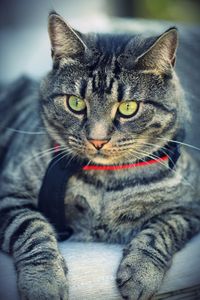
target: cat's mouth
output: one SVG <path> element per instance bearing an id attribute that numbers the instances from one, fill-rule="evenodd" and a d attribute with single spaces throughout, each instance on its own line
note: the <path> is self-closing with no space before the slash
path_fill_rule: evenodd
<path id="1" fill-rule="evenodd" d="M 109 165 L 114 165 L 123 163 L 128 162 L 126 161 L 130 159 L 130 155 L 128 153 L 129 151 L 117 148 L 117 147 L 110 143 L 108 143 L 100 149 L 97 149 L 89 143 L 87 141 L 85 144 L 79 145 L 72 140 L 70 140 L 69 143 L 73 150 L 77 153 L 79 157 L 83 158 L 83 157 L 90 161 L 91 162 L 96 164 Z"/>

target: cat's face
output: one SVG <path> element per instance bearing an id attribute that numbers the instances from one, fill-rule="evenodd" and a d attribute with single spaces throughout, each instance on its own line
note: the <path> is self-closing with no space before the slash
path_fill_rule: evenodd
<path id="1" fill-rule="evenodd" d="M 175 56 L 177 35 L 176 30 L 172 29 L 158 38 L 147 39 L 143 40 L 137 37 L 100 35 L 77 35 L 58 15 L 51 15 L 49 29 L 53 51 L 54 67 L 52 71 L 43 82 L 41 92 L 42 97 L 43 119 L 48 131 L 55 140 L 66 148 L 66 152 L 74 156 L 85 158 L 93 162 L 103 164 L 115 164 L 129 162 L 146 157 L 167 143 L 166 139 L 172 138 L 179 126 L 180 89 L 173 67 Z"/>

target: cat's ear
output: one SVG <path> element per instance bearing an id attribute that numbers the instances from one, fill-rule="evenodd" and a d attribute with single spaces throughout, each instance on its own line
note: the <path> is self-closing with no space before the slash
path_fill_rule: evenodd
<path id="1" fill-rule="evenodd" d="M 51 43 L 52 53 L 52 57 L 55 58 L 60 58 L 64 57 L 67 58 L 71 58 L 73 59 L 81 55 L 83 55 L 86 49 L 86 46 L 82 40 L 79 33 L 73 29 L 64 21 L 60 15 L 53 11 L 49 15 L 48 29 Z"/>
<path id="2" fill-rule="evenodd" d="M 136 62 L 136 66 L 140 69 L 162 74 L 167 72 L 174 66 L 175 62 L 178 39 L 177 29 L 174 27 L 169 29 L 157 38 L 149 48 L 141 55 L 137 58 Z"/>

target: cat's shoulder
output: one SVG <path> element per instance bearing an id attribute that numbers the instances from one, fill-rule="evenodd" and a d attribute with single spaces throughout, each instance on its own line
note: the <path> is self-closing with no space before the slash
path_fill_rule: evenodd
<path id="1" fill-rule="evenodd" d="M 6 102 L 9 105 L 14 105 L 26 98 L 26 97 L 32 95 L 33 97 L 38 94 L 39 85 L 39 81 L 37 81 L 29 77 L 24 75 L 25 76 L 21 76 L 12 82 L 8 83 L 0 83 L 0 105 L 2 105 Z"/>

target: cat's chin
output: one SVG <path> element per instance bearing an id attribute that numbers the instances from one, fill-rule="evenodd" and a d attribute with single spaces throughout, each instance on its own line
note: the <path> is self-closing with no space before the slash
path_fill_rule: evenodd
<path id="1" fill-rule="evenodd" d="M 109 165 L 114 163 L 112 162 L 111 161 L 111 160 L 103 158 L 94 158 L 96 159 L 92 159 L 92 162 L 96 164 Z"/>
<path id="2" fill-rule="evenodd" d="M 118 158 L 106 156 L 97 155 L 89 158 L 90 159 L 92 163 L 104 165 L 112 165 L 124 163 Z"/>

